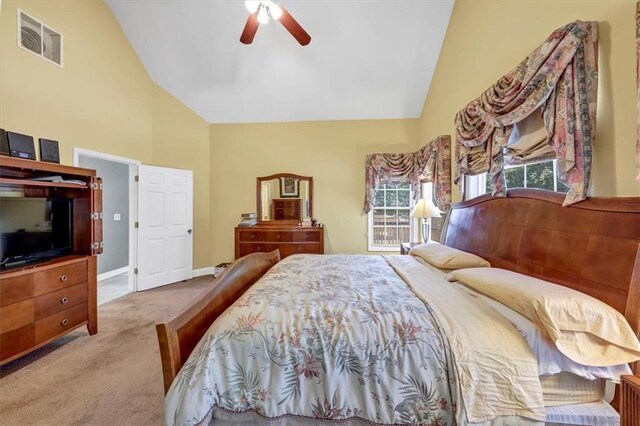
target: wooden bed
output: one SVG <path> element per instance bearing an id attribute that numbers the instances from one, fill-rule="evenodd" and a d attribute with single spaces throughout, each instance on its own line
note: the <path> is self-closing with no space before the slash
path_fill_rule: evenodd
<path id="1" fill-rule="evenodd" d="M 623 313 L 637 334 L 640 328 L 640 198 L 593 198 L 569 207 L 562 207 L 564 195 L 546 191 L 521 189 L 509 191 L 506 198 L 483 196 L 453 206 L 443 229 L 443 244 L 483 256 L 494 266 L 519 272 L 576 289 L 604 301 Z M 169 322 L 156 325 L 160 347 L 166 391 L 198 342 L 213 322 L 280 259 L 279 252 L 257 253 L 246 256 L 233 264 L 203 292 L 202 297 Z"/>
<path id="2" fill-rule="evenodd" d="M 547 191 L 517 189 L 509 191 L 507 198 L 497 198 L 486 195 L 453 206 L 444 226 L 442 243 L 480 256 L 488 260 L 493 267 L 511 270 L 575 289 L 601 300 L 623 313 L 634 330 L 638 334 L 640 323 L 640 198 L 592 198 L 569 207 L 561 207 L 565 195 Z"/>
<path id="3" fill-rule="evenodd" d="M 167 323 L 161 323 L 156 325 L 161 354 L 165 391 L 166 393 L 180 369 L 211 324 L 249 288 L 273 266 L 280 261 L 280 255 L 277 250 L 270 253 L 252 253 L 235 262 L 224 271 L 222 275 L 203 291 L 202 296 L 184 309 L 181 313 Z"/>

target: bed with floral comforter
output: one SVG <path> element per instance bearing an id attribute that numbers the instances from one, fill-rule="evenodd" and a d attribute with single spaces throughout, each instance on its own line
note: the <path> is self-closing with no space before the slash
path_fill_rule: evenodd
<path id="1" fill-rule="evenodd" d="M 447 425 L 466 422 L 464 389 L 456 357 L 462 357 L 460 344 L 451 341 L 443 327 L 442 315 L 412 289 L 383 256 L 298 255 L 289 257 L 275 266 L 215 321 L 184 365 L 167 394 L 165 405 L 166 424 L 189 425 L 216 423 L 217 419 L 233 419 L 235 414 L 243 414 L 242 419 L 276 420 L 280 424 L 301 424 L 306 418 L 344 421 L 350 423 Z M 494 415 L 482 416 L 470 420 L 491 421 Z M 521 419 L 523 424 L 535 421 L 536 412 L 528 419 Z"/>

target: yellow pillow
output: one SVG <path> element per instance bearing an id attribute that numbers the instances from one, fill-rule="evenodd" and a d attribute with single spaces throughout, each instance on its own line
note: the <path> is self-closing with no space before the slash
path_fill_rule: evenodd
<path id="1" fill-rule="evenodd" d="M 449 275 L 471 288 L 506 305 L 538 325 L 555 344 L 562 353 L 577 363 L 592 366 L 612 366 L 640 360 L 640 343 L 623 315 L 605 303 L 578 291 L 542 280 L 510 271 L 497 268 L 472 268 L 450 272 Z"/>
<path id="2" fill-rule="evenodd" d="M 445 269 L 455 269 L 479 267 L 490 267 L 489 262 L 479 256 L 437 243 L 426 243 L 415 247 L 410 250 L 409 254 L 423 259 L 430 264 L 438 268 Z"/>

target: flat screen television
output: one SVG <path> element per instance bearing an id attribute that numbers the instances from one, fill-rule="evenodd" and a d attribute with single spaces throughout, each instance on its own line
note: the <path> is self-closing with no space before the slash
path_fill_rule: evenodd
<path id="1" fill-rule="evenodd" d="M 70 254 L 72 253 L 73 239 L 72 200 L 63 198 L 9 197 L 3 197 L 0 193 L 0 269 L 6 269 Z"/>

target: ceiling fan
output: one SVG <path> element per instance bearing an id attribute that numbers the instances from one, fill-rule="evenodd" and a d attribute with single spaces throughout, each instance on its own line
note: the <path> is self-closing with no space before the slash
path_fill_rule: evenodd
<path id="1" fill-rule="evenodd" d="M 311 41 L 311 37 L 293 17 L 289 13 L 285 8 L 277 5 L 271 0 L 248 0 L 244 2 L 250 14 L 240 38 L 241 43 L 248 45 L 252 43 L 260 24 L 267 24 L 271 18 L 279 21 L 302 46 L 308 45 Z"/>

